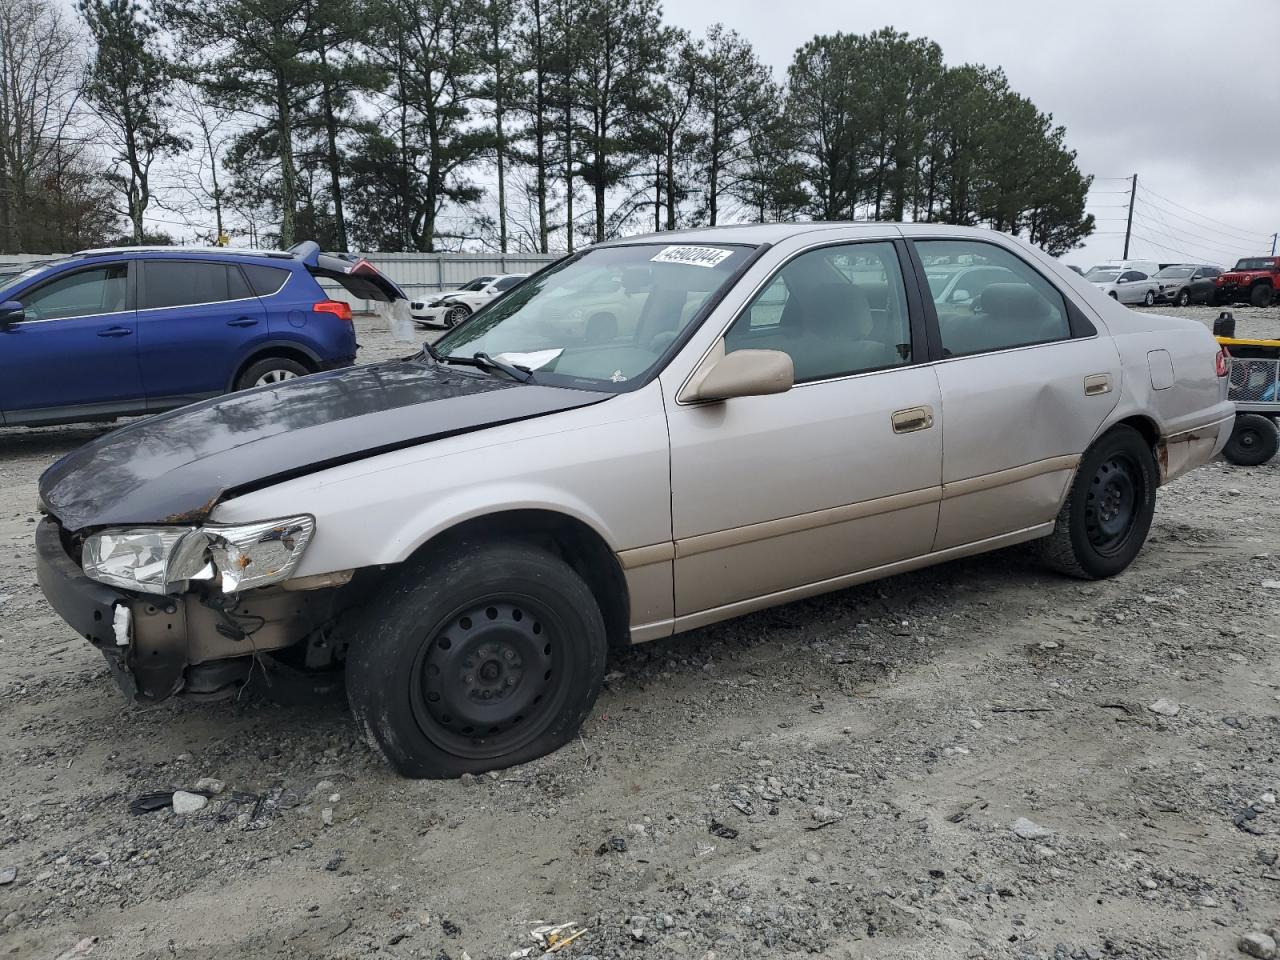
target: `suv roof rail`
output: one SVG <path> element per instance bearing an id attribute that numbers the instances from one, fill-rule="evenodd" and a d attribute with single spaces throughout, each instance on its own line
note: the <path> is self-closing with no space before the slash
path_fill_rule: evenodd
<path id="1" fill-rule="evenodd" d="M 202 253 L 224 255 L 249 256 L 278 259 L 290 259 L 294 256 L 289 252 L 270 250 L 262 250 L 242 248 L 204 246 L 206 247 L 165 245 L 128 245 L 111 247 L 95 248 L 76 251 L 75 256 L 88 256 L 109 255 L 134 252 L 183 253 Z"/>

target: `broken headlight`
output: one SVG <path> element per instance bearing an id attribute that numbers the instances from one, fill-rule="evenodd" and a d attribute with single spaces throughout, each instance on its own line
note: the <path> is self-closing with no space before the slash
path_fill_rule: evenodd
<path id="1" fill-rule="evenodd" d="M 289 580 L 313 534 L 316 521 L 306 515 L 248 524 L 171 527 L 113 528 L 94 533 L 84 541 L 83 568 L 86 575 L 102 583 L 134 591 L 157 594 L 182 592 L 190 580 L 207 580 L 227 594 Z"/>

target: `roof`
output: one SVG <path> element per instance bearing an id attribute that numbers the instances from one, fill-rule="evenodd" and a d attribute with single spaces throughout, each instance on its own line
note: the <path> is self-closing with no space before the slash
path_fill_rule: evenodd
<path id="1" fill-rule="evenodd" d="M 294 255 L 285 251 L 222 247 L 203 247 L 166 245 L 162 246 L 148 245 L 97 248 L 78 251 L 75 255 L 84 256 L 118 255 L 128 253 L 206 254 L 229 256 L 246 256 L 276 259 L 294 259 Z"/>
<path id="2" fill-rule="evenodd" d="M 852 222 L 828 221 L 820 222 L 739 224 L 678 230 L 615 238 L 604 242 L 600 246 L 616 246 L 640 243 L 737 243 L 754 245 L 773 243 L 802 234 L 855 227 L 867 228 L 868 232 L 895 232 L 899 225 L 880 222 Z"/>

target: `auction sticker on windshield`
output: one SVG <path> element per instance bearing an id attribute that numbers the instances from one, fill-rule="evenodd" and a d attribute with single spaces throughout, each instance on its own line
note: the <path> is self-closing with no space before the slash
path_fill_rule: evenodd
<path id="1" fill-rule="evenodd" d="M 674 263 L 707 267 L 714 267 L 733 254 L 733 250 L 701 246 L 668 246 L 651 258 L 651 262 L 666 263 Z"/>

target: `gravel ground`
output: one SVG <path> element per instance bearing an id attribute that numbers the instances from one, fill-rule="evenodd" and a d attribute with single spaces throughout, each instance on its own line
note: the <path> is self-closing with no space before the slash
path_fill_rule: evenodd
<path id="1" fill-rule="evenodd" d="M 1083 583 L 1044 573 L 1017 550 L 963 561 L 775 609 L 615 655 L 603 695 L 580 740 L 546 759 L 501 774 L 452 782 L 401 781 L 368 753 L 340 703 L 287 708 L 253 700 L 133 706 L 122 701 L 97 653 L 66 630 L 35 587 L 31 539 L 37 473 L 100 427 L 0 432 L 0 709 L 0 956 L 159 958 L 363 957 L 502 958 L 534 946 L 532 928 L 573 920 L 584 933 L 558 953 L 567 957 L 1062 957 L 1199 958 L 1236 956 L 1240 937 L 1256 933 L 1256 956 L 1280 920 L 1280 772 L 1276 737 L 1280 732 L 1280 575 L 1276 561 L 1280 462 L 1249 470 L 1215 462 L 1163 490 L 1149 544 L 1129 572 L 1109 582 Z M 195 813 L 130 815 L 129 802 L 145 792 L 192 786 L 213 777 L 225 788 Z M 1280 311 L 1237 310 L 1240 335 L 1280 334 Z M 363 359 L 403 353 L 362 321 Z"/>

